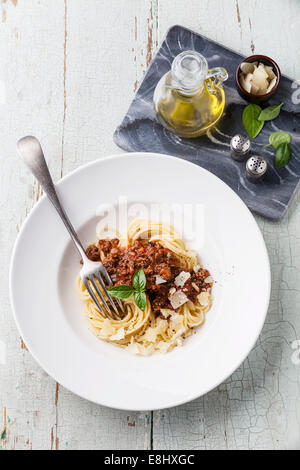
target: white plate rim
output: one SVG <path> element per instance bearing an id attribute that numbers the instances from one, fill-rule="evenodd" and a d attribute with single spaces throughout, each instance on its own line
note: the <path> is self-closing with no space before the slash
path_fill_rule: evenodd
<path id="1" fill-rule="evenodd" d="M 261 321 L 257 327 L 257 332 L 251 343 L 251 345 L 241 359 L 231 368 L 229 373 L 227 372 L 213 385 L 208 387 L 199 393 L 195 393 L 182 399 L 172 401 L 169 405 L 162 407 L 151 407 L 152 411 L 179 406 L 194 400 L 205 395 L 216 388 L 225 381 L 238 369 L 248 356 L 255 345 L 261 332 L 266 319 L 270 300 L 271 290 L 271 270 L 268 252 L 260 229 L 252 213 L 236 192 L 221 179 L 207 170 L 193 163 L 179 157 L 155 152 L 125 152 L 109 155 L 86 163 L 71 171 L 57 182 L 55 182 L 55 186 L 58 187 L 74 175 L 84 169 L 99 164 L 99 162 L 117 159 L 124 156 L 133 157 L 144 155 L 167 159 L 172 161 L 174 158 L 183 162 L 188 166 L 200 168 L 203 173 L 207 173 L 211 176 L 216 179 L 231 192 L 233 197 L 237 199 L 243 207 L 248 213 L 255 227 L 263 249 L 268 270 L 268 274 L 264 313 L 261 317 Z M 22 332 L 22 329 L 16 312 L 13 291 L 13 283 L 14 269 L 16 261 L 15 255 L 23 233 L 26 226 L 30 223 L 31 217 L 38 209 L 41 203 L 46 197 L 45 193 L 34 206 L 24 220 L 14 243 L 13 249 L 11 253 L 9 273 L 9 294 L 13 317 L 19 332 L 27 348 L 38 365 L 55 381 L 57 381 L 53 374 L 47 370 L 47 368 L 32 350 L 30 342 Z M 81 398 L 97 404 L 115 409 L 127 411 L 144 411 L 148 408 L 135 407 L 135 408 L 123 406 L 119 407 L 111 404 L 105 400 L 95 400 L 81 394 L 71 387 L 64 385 L 63 381 L 58 382 L 65 388 Z"/>

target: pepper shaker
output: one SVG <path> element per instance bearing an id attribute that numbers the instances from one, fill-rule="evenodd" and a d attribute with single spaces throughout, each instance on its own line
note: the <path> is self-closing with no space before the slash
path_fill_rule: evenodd
<path id="1" fill-rule="evenodd" d="M 243 161 L 248 157 L 250 156 L 251 148 L 251 143 L 249 138 L 240 134 L 238 134 L 233 137 L 232 138 L 230 143 L 231 155 L 232 158 L 237 161 Z"/>
<path id="2" fill-rule="evenodd" d="M 264 176 L 267 170 L 267 164 L 266 160 L 262 157 L 257 155 L 254 155 L 247 160 L 246 165 L 246 176 L 249 181 L 253 183 L 256 183 L 260 181 Z"/>

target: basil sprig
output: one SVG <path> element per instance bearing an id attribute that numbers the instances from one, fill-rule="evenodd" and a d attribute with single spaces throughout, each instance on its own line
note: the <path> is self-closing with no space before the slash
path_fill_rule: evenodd
<path id="1" fill-rule="evenodd" d="M 291 148 L 290 143 L 284 142 L 279 145 L 276 150 L 275 157 L 275 167 L 278 169 L 283 167 L 289 162 L 291 155 Z"/>
<path id="2" fill-rule="evenodd" d="M 269 144 L 265 145 L 265 147 L 272 145 L 276 150 L 282 143 L 290 143 L 291 141 L 291 136 L 289 133 L 281 131 L 276 131 L 278 132 L 273 132 L 269 137 Z"/>
<path id="3" fill-rule="evenodd" d="M 256 104 L 250 104 L 245 107 L 242 118 L 245 129 L 251 138 L 255 138 L 261 131 L 265 122 L 277 118 L 284 103 L 274 106 L 270 106 L 262 110 L 260 106 Z M 269 136 L 269 144 L 265 145 L 265 147 L 272 146 L 276 150 L 275 157 L 275 167 L 278 169 L 284 167 L 289 161 L 291 157 L 291 136 L 287 132 L 280 131 L 274 132 Z"/>
<path id="4" fill-rule="evenodd" d="M 137 306 L 143 311 L 145 310 L 147 302 L 145 291 L 146 287 L 146 277 L 143 269 L 139 269 L 134 273 L 132 280 L 132 286 L 128 285 L 121 285 L 115 286 L 109 289 L 108 290 L 111 296 L 121 299 L 125 299 L 129 298 L 134 294 L 134 299 Z"/>
<path id="5" fill-rule="evenodd" d="M 290 160 L 292 151 L 291 148 L 291 143 L 292 137 L 288 132 L 278 131 L 272 133 L 269 138 L 269 143 L 264 147 L 268 147 L 270 144 L 276 150 L 275 155 L 275 168 L 283 168 Z"/>
<path id="6" fill-rule="evenodd" d="M 259 105 L 253 104 L 249 104 L 244 109 L 242 118 L 244 126 L 247 132 L 251 138 L 255 138 L 260 132 L 262 129 L 264 125 L 264 121 L 261 121 L 258 119 L 262 111 L 262 109 Z"/>
<path id="7" fill-rule="evenodd" d="M 139 310 L 145 311 L 147 300 L 146 295 L 144 291 L 136 291 L 134 294 L 134 298 L 136 305 L 141 309 Z"/>
<path id="8" fill-rule="evenodd" d="M 281 105 L 270 106 L 261 111 L 260 116 L 259 114 L 258 120 L 263 121 L 267 121 L 275 119 L 280 113 L 281 107 L 282 107 L 284 103 L 279 104 Z"/>
<path id="9" fill-rule="evenodd" d="M 284 103 L 282 103 L 279 105 L 270 106 L 264 109 L 262 109 L 259 105 L 255 104 L 250 104 L 245 107 L 242 118 L 244 127 L 248 134 L 251 138 L 255 138 L 261 131 L 264 125 L 265 121 L 273 120 L 280 114 L 281 108 Z"/>
<path id="10" fill-rule="evenodd" d="M 269 144 L 265 145 L 265 147 L 269 146 L 273 146 L 276 151 L 275 156 L 275 168 L 279 169 L 285 166 L 289 161 L 291 157 L 291 146 L 290 144 L 291 140 L 291 136 L 288 132 L 278 131 L 273 133 L 269 137 Z"/>
<path id="11" fill-rule="evenodd" d="M 144 272 L 143 269 L 140 269 L 136 271 L 132 279 L 132 284 L 135 290 L 138 291 L 144 291 L 146 287 L 146 277 Z"/>
<path id="12" fill-rule="evenodd" d="M 132 296 L 133 292 L 133 288 L 131 286 L 127 285 L 118 285 L 108 289 L 108 290 L 111 296 L 121 299 L 126 299 Z"/>

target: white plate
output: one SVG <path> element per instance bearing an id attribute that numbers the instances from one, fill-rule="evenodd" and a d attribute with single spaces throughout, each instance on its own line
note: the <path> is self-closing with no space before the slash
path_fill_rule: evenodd
<path id="1" fill-rule="evenodd" d="M 96 210 L 100 203 L 117 203 L 119 195 L 126 195 L 129 202 L 156 203 L 184 203 L 199 207 L 198 215 L 189 213 L 184 224 L 201 220 L 195 239 L 203 264 L 209 268 L 216 282 L 213 291 L 213 306 L 207 315 L 205 324 L 180 347 L 165 355 L 153 355 L 149 357 L 136 357 L 117 347 L 99 340 L 89 331 L 83 310 L 83 305 L 77 294 L 75 280 L 80 267 L 78 254 L 56 213 L 46 198 L 41 199 L 25 222 L 16 242 L 12 258 L 10 276 L 10 290 L 15 320 L 26 345 L 40 366 L 58 382 L 73 392 L 96 403 L 115 408 L 133 410 L 159 409 L 181 404 L 207 393 L 227 378 L 244 360 L 257 340 L 265 319 L 270 295 L 270 268 L 266 248 L 260 231 L 251 213 L 235 193 L 218 178 L 198 166 L 174 157 L 148 153 L 133 153 L 114 156 L 96 161 L 79 168 L 61 180 L 57 185 L 59 196 L 84 244 L 95 240 Z"/>

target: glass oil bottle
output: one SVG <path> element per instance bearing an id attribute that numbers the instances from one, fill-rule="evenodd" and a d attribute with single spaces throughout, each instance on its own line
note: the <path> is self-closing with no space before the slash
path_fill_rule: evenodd
<path id="1" fill-rule="evenodd" d="M 215 125 L 222 115 L 225 104 L 225 94 L 222 84 L 228 77 L 227 71 L 223 68 L 219 67 L 208 70 L 208 64 L 204 56 L 195 51 L 185 51 L 176 56 L 172 64 L 171 70 L 164 75 L 157 84 L 154 94 L 154 106 L 158 120 L 162 125 L 170 131 L 182 137 L 191 138 L 198 137 L 206 133 L 211 127 Z"/>

